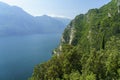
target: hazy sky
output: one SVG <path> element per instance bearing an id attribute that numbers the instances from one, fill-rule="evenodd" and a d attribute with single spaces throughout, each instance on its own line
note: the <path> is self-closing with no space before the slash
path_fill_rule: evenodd
<path id="1" fill-rule="evenodd" d="M 32 15 L 37 16 L 47 14 L 45 15 L 59 16 L 63 16 L 71 18 L 73 18 L 77 15 L 81 13 L 86 13 L 89 9 L 94 8 L 98 8 L 107 3 L 111 1 L 112 0 L 0 0 L 1 1 L 7 3 L 11 5 L 15 5 L 20 7 L 24 9 L 26 11 Z"/>

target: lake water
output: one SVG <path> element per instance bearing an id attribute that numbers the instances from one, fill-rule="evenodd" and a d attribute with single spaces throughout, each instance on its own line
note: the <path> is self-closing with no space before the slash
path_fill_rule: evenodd
<path id="1" fill-rule="evenodd" d="M 45 35 L 37 35 L 21 36 L 4 37 L 0 37 L 0 80 L 26 80 L 31 76 L 35 65 L 36 65 L 42 62 L 49 60 L 51 58 L 51 54 L 52 50 L 58 46 L 60 40 L 60 36 L 62 35 L 58 34 L 53 34 L 55 35 L 51 34 L 47 35 L 43 34 Z"/>

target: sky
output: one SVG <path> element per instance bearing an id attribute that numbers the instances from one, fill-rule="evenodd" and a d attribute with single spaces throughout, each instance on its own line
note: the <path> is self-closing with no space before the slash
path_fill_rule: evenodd
<path id="1" fill-rule="evenodd" d="M 82 13 L 86 13 L 89 9 L 95 8 L 99 8 L 105 4 L 111 1 L 112 0 L 0 0 L 2 2 L 4 2 L 10 5 L 15 6 L 21 7 L 23 9 L 30 14 L 34 16 L 49 15 L 49 16 L 58 17 L 65 17 L 73 19 L 76 15 L 78 15 Z"/>

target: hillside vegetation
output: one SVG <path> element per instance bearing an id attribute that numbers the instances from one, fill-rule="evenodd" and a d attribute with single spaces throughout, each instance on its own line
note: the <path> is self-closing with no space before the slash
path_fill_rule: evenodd
<path id="1" fill-rule="evenodd" d="M 65 30 L 61 39 L 61 41 L 60 46 L 53 51 L 54 53 L 53 57 L 47 62 L 37 65 L 34 69 L 34 71 L 30 80 L 120 80 L 120 9 L 120 0 L 113 0 L 106 5 L 105 5 L 99 9 L 93 9 L 89 10 L 86 14 L 81 14 L 79 15 L 73 20 L 71 22 Z"/>

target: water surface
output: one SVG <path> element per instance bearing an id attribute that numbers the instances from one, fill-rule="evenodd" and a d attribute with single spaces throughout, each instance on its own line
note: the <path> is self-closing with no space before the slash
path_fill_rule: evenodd
<path id="1" fill-rule="evenodd" d="M 43 35 L 37 35 L 21 36 L 4 37 L 0 37 L 0 80 L 26 80 L 31 76 L 34 66 L 42 62 L 49 60 L 51 57 L 51 53 L 54 48 L 58 46 L 60 39 L 60 34 L 45 34 Z"/>

